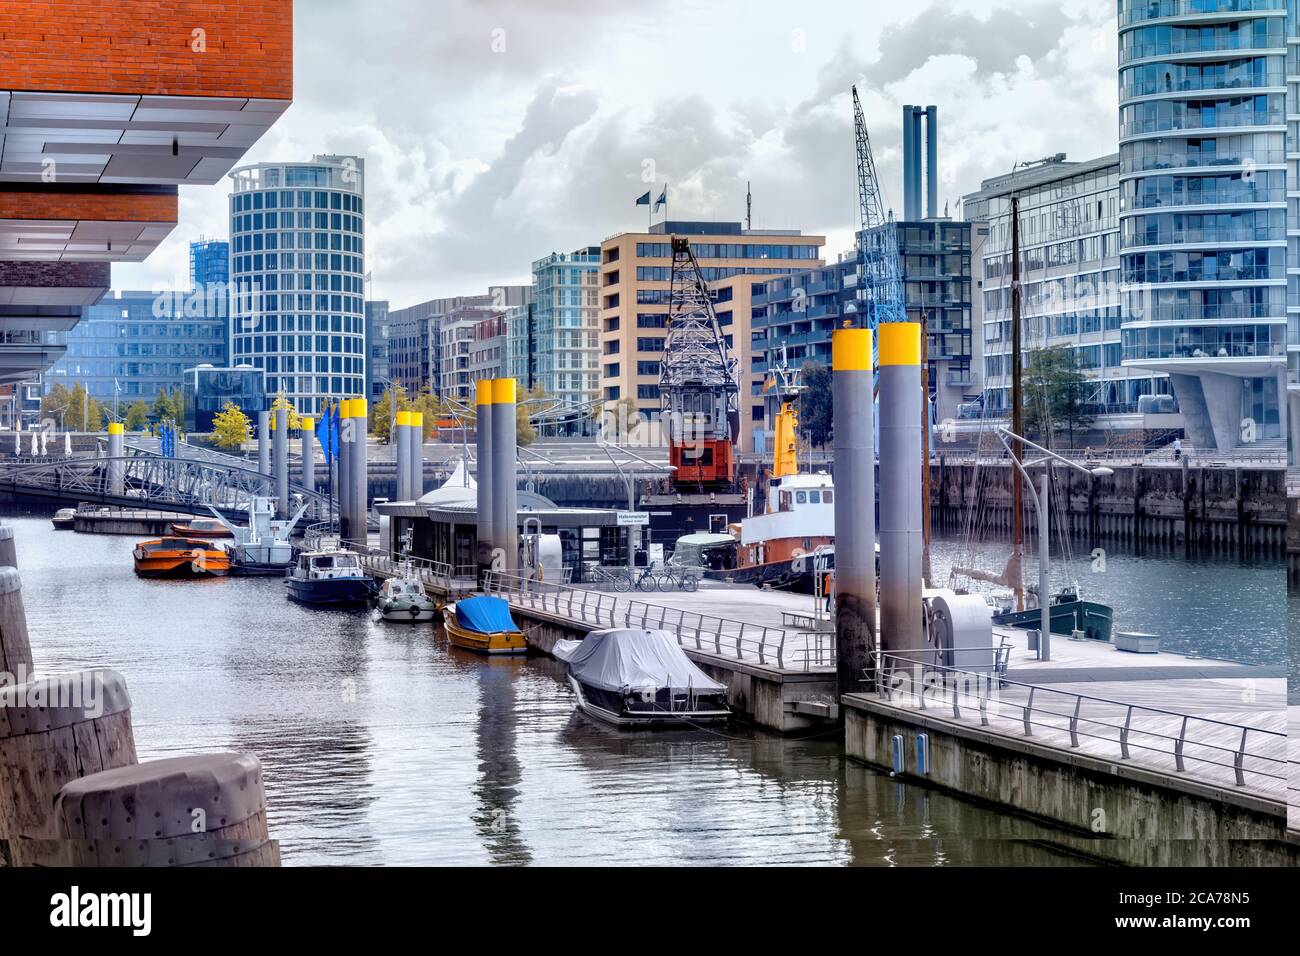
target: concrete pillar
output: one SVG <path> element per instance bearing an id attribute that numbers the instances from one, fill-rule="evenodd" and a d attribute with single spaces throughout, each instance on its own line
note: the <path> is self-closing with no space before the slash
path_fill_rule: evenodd
<path id="1" fill-rule="evenodd" d="M 108 437 L 108 458 L 113 459 L 120 459 L 125 456 L 124 441 L 124 425 L 119 422 L 112 422 L 107 425 Z M 108 465 L 108 471 L 109 493 L 120 497 L 124 495 L 124 464 L 120 461 L 110 461 Z"/>
<path id="2" fill-rule="evenodd" d="M 350 403 L 353 447 L 349 463 L 351 485 L 349 496 L 352 520 L 351 539 L 359 544 L 367 543 L 368 491 L 368 401 L 364 398 L 356 398 Z"/>
<path id="3" fill-rule="evenodd" d="M 8 675 L 29 674 L 33 663 L 19 573 L 15 567 L 0 567 L 0 672 Z"/>
<path id="4" fill-rule="evenodd" d="M 269 431 L 270 413 L 266 410 L 258 412 L 258 473 L 269 476 L 271 474 L 270 455 L 270 440 Z"/>
<path id="5" fill-rule="evenodd" d="M 882 323 L 878 328 L 880 436 L 880 532 L 880 639 L 882 648 L 888 651 L 918 650 L 925 646 L 922 597 L 923 520 L 921 499 L 922 407 L 920 352 L 920 324 L 910 322 Z"/>
<path id="6" fill-rule="evenodd" d="M 342 399 L 338 407 L 339 440 L 333 479 L 340 526 L 340 535 L 345 539 L 349 538 L 349 524 L 351 517 L 350 503 L 351 493 L 350 465 L 353 447 L 352 442 L 347 438 L 351 431 L 348 423 L 351 417 L 351 399 Z"/>
<path id="7" fill-rule="evenodd" d="M 412 414 L 408 411 L 397 411 L 395 418 L 394 434 L 392 438 L 395 448 L 394 462 L 396 483 L 395 492 L 395 501 L 411 501 L 409 464 L 410 420 Z"/>
<path id="8" fill-rule="evenodd" d="M 289 411 L 282 408 L 275 411 L 273 439 L 272 446 L 273 473 L 275 481 L 278 517 L 282 519 L 289 517 L 289 477 L 288 452 Z"/>
<path id="9" fill-rule="evenodd" d="M 313 418 L 308 416 L 300 416 L 300 437 L 302 470 L 301 485 L 306 491 L 311 492 L 315 491 L 315 422 Z"/>
<path id="10" fill-rule="evenodd" d="M 493 475 L 492 486 L 494 535 L 492 546 L 502 554 L 501 570 L 517 574 L 519 567 L 519 548 L 516 464 L 517 460 L 516 401 L 516 380 L 512 378 L 501 378 L 492 381 L 492 449 Z"/>
<path id="11" fill-rule="evenodd" d="M 840 695 L 860 691 L 877 630 L 876 609 L 874 449 L 872 335 L 870 329 L 836 329 L 832 336 L 832 395 L 834 423 L 835 538 L 836 552 L 835 587 L 837 682 Z"/>
<path id="12" fill-rule="evenodd" d="M 492 541 L 494 532 L 492 513 L 493 509 L 492 489 L 493 477 L 492 456 L 493 452 L 492 433 L 492 380 L 481 379 L 476 382 L 476 442 L 477 462 L 476 473 L 477 495 L 477 540 L 476 559 L 480 572 L 491 568 Z"/>
<path id="13" fill-rule="evenodd" d="M 13 527 L 3 526 L 0 530 L 0 567 L 10 567 L 17 568 L 16 551 Z"/>
<path id="14" fill-rule="evenodd" d="M 408 480 L 411 498 L 417 501 L 424 493 L 424 477 L 423 473 L 424 457 L 423 453 L 424 445 L 424 425 L 422 412 L 411 412 L 410 425 L 410 437 L 408 445 L 409 467 L 409 475 Z"/>

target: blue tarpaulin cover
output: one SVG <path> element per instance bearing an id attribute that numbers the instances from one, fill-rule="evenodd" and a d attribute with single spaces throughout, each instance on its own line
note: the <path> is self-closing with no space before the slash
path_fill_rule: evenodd
<path id="1" fill-rule="evenodd" d="M 477 596 L 456 601 L 456 617 L 458 625 L 473 631 L 486 634 L 504 632 L 516 632 L 520 630 L 511 617 L 509 605 L 506 600 L 492 596 Z"/>

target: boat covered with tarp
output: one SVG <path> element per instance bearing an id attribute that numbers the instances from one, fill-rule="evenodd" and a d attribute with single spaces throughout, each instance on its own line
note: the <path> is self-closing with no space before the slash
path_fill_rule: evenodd
<path id="1" fill-rule="evenodd" d="M 569 680 L 583 712 L 620 726 L 666 726 L 726 721 L 731 714 L 726 702 L 726 686 L 708 676 L 687 657 L 670 631 L 651 629 L 617 628 L 590 632 L 583 640 L 558 640 L 553 652 L 567 667 Z"/>
<path id="2" fill-rule="evenodd" d="M 443 610 L 444 626 L 449 640 L 453 645 L 482 653 L 495 654 L 526 653 L 527 647 L 524 635 L 513 619 L 508 601 L 490 594 L 465 598 L 445 606 Z"/>

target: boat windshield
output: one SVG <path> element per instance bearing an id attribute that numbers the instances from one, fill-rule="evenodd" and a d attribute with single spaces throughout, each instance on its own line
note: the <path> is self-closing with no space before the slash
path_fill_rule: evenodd
<path id="1" fill-rule="evenodd" d="M 354 568 L 358 566 L 356 557 L 353 555 L 327 555 L 313 559 L 313 567 L 320 569 L 343 568 Z"/>

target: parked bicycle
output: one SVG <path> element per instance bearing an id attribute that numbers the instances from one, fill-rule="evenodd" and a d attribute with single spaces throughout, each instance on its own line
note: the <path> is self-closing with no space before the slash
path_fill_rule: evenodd
<path id="1" fill-rule="evenodd" d="M 690 593 L 699 589 L 700 576 L 690 571 L 665 567 L 661 571 L 658 577 L 658 586 L 661 591 L 683 590 Z"/>

